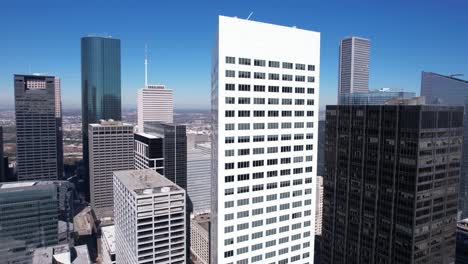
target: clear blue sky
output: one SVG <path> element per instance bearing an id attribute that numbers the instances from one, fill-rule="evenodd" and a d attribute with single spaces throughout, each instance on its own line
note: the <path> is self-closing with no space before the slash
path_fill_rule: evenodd
<path id="1" fill-rule="evenodd" d="M 175 108 L 210 108 L 210 58 L 218 15 L 246 17 L 253 11 L 253 20 L 297 27 L 321 32 L 321 105 L 336 103 L 338 51 L 339 40 L 346 36 L 356 35 L 371 38 L 370 88 L 390 87 L 419 93 L 421 70 L 443 73 L 463 73 L 468 76 L 468 2 L 464 0 L 398 0 L 386 1 L 364 0 L 320 1 L 316 0 L 222 1 L 194 1 L 92 0 L 67 0 L 45 1 L 1 0 L 0 6 L 0 108 L 13 106 L 13 73 L 39 72 L 57 75 L 62 78 L 62 100 L 65 108 L 80 107 L 81 86 L 80 73 L 80 37 L 90 34 L 109 34 L 122 40 L 122 94 L 124 107 L 134 107 L 136 103 L 136 90 L 143 85 L 144 79 L 143 63 L 145 42 L 149 45 L 150 55 L 149 77 L 150 83 L 162 83 L 175 90 Z"/>

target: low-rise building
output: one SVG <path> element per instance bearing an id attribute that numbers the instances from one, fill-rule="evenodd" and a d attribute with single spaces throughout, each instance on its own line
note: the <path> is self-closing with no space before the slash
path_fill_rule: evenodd
<path id="1" fill-rule="evenodd" d="M 191 219 L 190 238 L 191 243 L 190 254 L 191 261 L 196 264 L 210 264 L 209 253 L 209 247 L 210 225 L 210 214 L 208 213 L 202 214 L 196 215 Z"/>
<path id="2" fill-rule="evenodd" d="M 111 226 L 106 226 L 101 228 L 101 250 L 100 254 L 102 262 L 102 264 L 115 264 L 116 262 L 115 249 L 115 228 L 112 224 Z"/>

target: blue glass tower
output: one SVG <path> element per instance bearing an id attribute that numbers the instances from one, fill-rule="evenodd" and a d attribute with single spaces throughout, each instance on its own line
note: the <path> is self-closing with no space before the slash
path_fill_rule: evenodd
<path id="1" fill-rule="evenodd" d="M 120 45 L 120 40 L 108 37 L 102 37 L 90 36 L 81 38 L 81 61 L 82 83 L 82 123 L 83 145 L 83 157 L 85 169 L 84 174 L 87 198 L 89 201 L 89 188 L 88 129 L 88 125 L 94 123 L 98 123 L 100 119 L 108 119 L 121 120 L 121 68 Z"/>

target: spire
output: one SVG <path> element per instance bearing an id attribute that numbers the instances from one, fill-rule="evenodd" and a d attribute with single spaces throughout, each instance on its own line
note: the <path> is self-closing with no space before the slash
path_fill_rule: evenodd
<path id="1" fill-rule="evenodd" d="M 144 62 L 145 68 L 145 88 L 147 88 L 148 84 L 147 76 L 147 72 L 148 58 L 147 59 L 148 55 L 148 51 L 147 44 L 145 44 L 145 58 Z"/>

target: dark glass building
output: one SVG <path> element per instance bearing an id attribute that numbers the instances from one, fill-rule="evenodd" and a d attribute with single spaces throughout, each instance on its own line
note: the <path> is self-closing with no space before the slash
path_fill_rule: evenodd
<path id="1" fill-rule="evenodd" d="M 3 139 L 3 127 L 0 126 L 0 182 L 5 182 L 6 180 L 6 171 L 4 159 Z"/>
<path id="2" fill-rule="evenodd" d="M 56 180 L 62 178 L 63 170 L 63 155 L 62 124 L 60 90 L 60 82 L 58 78 L 53 76 L 23 75 L 14 75 L 16 131 L 17 135 L 16 141 L 17 149 L 17 173 L 19 181 L 30 180 Z"/>
<path id="3" fill-rule="evenodd" d="M 89 177 L 88 138 L 88 125 L 94 123 L 99 123 L 100 119 L 107 120 L 111 119 L 121 121 L 121 69 L 120 40 L 108 37 L 102 37 L 90 36 L 81 38 L 81 56 L 82 90 L 82 122 L 83 144 L 83 156 L 85 172 L 84 171 L 85 185 L 89 188 Z M 89 189 L 85 192 L 89 201 Z"/>
<path id="4" fill-rule="evenodd" d="M 458 223 L 457 228 L 456 250 L 456 264 L 468 264 L 468 219 L 464 219 Z"/>
<path id="5" fill-rule="evenodd" d="M 453 263 L 455 255 L 455 242 L 459 181 L 461 166 L 461 151 L 463 136 L 463 107 L 455 107 L 420 105 L 389 105 L 361 106 L 342 105 L 326 107 L 326 138 L 322 237 L 320 263 Z"/>

